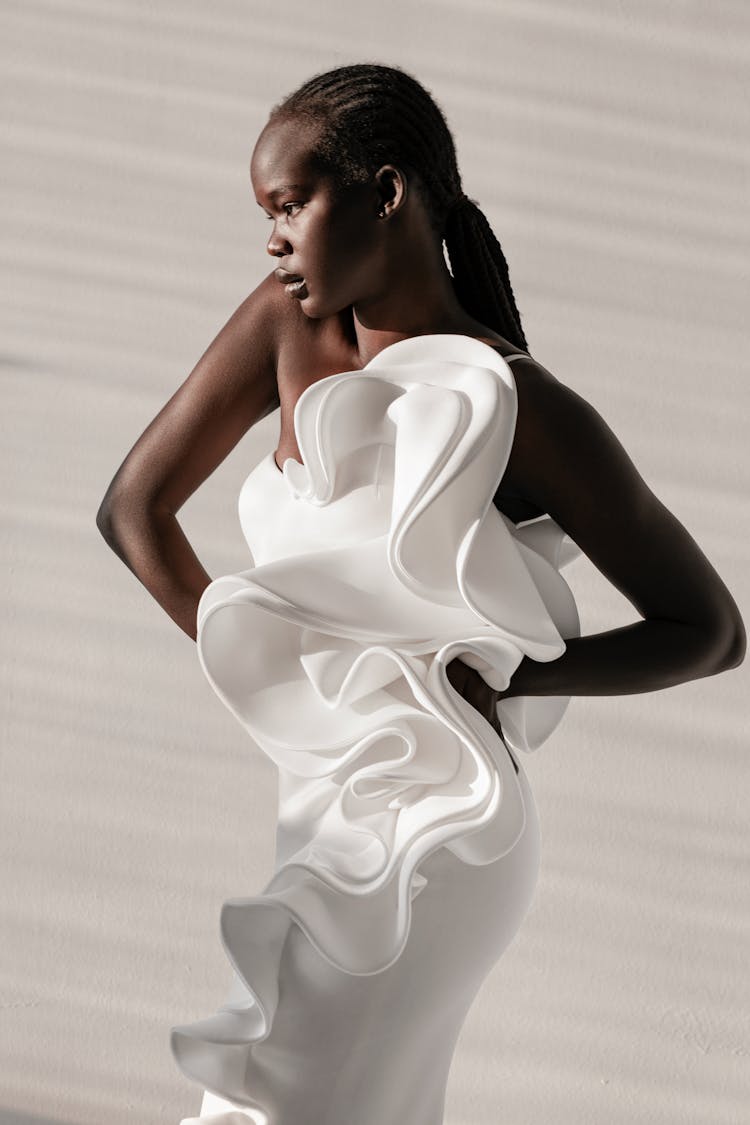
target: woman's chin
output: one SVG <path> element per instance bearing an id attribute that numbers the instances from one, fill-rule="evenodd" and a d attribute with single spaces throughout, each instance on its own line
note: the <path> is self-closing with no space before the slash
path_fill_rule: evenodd
<path id="1" fill-rule="evenodd" d="M 335 300 L 318 295 L 312 295 L 308 294 L 294 298 L 305 315 L 310 319 L 329 319 L 340 315 L 351 309 L 351 303 L 341 305 Z"/>
<path id="2" fill-rule="evenodd" d="M 301 309 L 306 316 L 311 319 L 320 319 L 323 314 L 315 308 L 315 303 L 308 298 L 299 301 Z"/>
<path id="3" fill-rule="evenodd" d="M 310 319 L 320 319 L 330 315 L 330 311 L 324 307 L 313 297 L 308 295 L 300 298 L 296 298 L 303 313 Z"/>

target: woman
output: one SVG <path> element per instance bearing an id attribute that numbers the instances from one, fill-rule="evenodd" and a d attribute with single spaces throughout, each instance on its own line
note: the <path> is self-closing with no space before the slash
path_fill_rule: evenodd
<path id="1" fill-rule="evenodd" d="M 463 194 L 452 138 L 442 113 L 423 86 L 398 68 L 359 63 L 316 75 L 275 107 L 254 148 L 250 169 L 255 198 L 272 223 L 267 247 L 276 267 L 235 312 L 186 380 L 138 440 L 107 490 L 97 522 L 111 546 L 198 647 L 200 662 L 214 690 L 279 768 L 279 821 L 275 875 L 260 895 L 223 904 L 221 936 L 234 972 L 230 994 L 214 1016 L 172 1029 L 171 1049 L 183 1072 L 206 1089 L 200 1115 L 217 1123 L 440 1125 L 453 1046 L 476 991 L 517 930 L 530 903 L 538 871 L 539 831 L 532 794 L 514 751 L 535 749 L 555 729 L 570 696 L 649 692 L 738 666 L 745 654 L 744 626 L 729 591 L 687 531 L 652 493 L 599 413 L 529 356 L 502 251 L 479 206 Z M 242 486 L 239 512 L 254 566 L 212 582 L 179 527 L 175 514 L 253 424 L 280 404 L 279 447 L 259 463 Z M 558 570 L 581 550 L 633 604 L 642 621 L 581 638 L 575 604 Z"/>

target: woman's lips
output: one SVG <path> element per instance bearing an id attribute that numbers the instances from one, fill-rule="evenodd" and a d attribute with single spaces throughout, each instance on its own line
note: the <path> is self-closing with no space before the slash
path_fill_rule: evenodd
<path id="1" fill-rule="evenodd" d="M 292 297 L 303 298 L 308 295 L 304 279 L 299 275 L 292 274 L 280 267 L 274 271 L 277 281 L 283 284 L 285 289 Z"/>
<path id="2" fill-rule="evenodd" d="M 290 296 L 300 299 L 307 297 L 308 293 L 304 279 L 300 279 L 285 284 L 285 290 Z"/>

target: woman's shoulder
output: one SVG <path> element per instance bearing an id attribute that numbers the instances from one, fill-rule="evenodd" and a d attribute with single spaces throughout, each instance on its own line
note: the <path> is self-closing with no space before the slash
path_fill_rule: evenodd
<path id="1" fill-rule="evenodd" d="M 506 472 L 508 483 L 521 490 L 537 477 L 547 463 L 552 464 L 562 456 L 574 456 L 578 442 L 590 442 L 592 433 L 605 424 L 592 405 L 562 380 L 532 356 L 528 355 L 514 360 L 510 365 L 516 389 L 517 413 L 513 442 Z"/>
<path id="2" fill-rule="evenodd" d="M 540 424 L 545 416 L 554 410 L 569 389 L 559 378 L 532 356 L 515 351 L 508 357 L 516 390 L 518 412 L 516 425 L 517 433 L 520 426 L 522 431 Z"/>
<path id="3" fill-rule="evenodd" d="M 506 472 L 508 484 L 548 513 L 562 526 L 585 553 L 598 551 L 604 523 L 630 515 L 634 526 L 643 513 L 654 509 L 653 497 L 620 440 L 594 405 L 537 361 L 531 357 L 511 363 L 517 390 L 517 417 Z"/>

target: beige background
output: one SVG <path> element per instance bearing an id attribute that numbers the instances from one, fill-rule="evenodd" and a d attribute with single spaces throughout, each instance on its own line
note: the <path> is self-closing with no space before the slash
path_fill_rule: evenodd
<path id="1" fill-rule="evenodd" d="M 400 63 L 432 89 L 454 129 L 466 191 L 481 202 L 505 250 L 532 353 L 600 409 L 657 493 L 696 537 L 748 616 L 748 216 L 750 11 L 745 3 L 662 0 L 404 0 L 362 4 L 175 0 L 3 0 L 2 239 L 3 697 L 0 1121 L 171 1125 L 199 1108 L 202 1093 L 177 1071 L 168 1049 L 169 1027 L 213 1012 L 231 976 L 217 933 L 222 900 L 256 891 L 271 874 L 276 793 L 272 771 L 204 681 L 193 646 L 107 547 L 95 528 L 96 508 L 121 459 L 238 304 L 268 270 L 266 221 L 253 199 L 246 167 L 271 104 L 315 71 L 354 60 Z M 574 698 L 559 734 L 525 763 L 541 812 L 544 854 L 536 901 L 517 939 L 490 975 L 461 1033 L 450 1081 L 445 1125 L 684 1125 L 685 1121 L 739 1125 L 750 1102 L 747 666 L 721 676 L 637 697 Z M 212 577 L 244 568 L 247 558 L 235 511 L 240 482 L 278 437 L 277 412 L 252 431 L 180 513 L 184 528 Z M 636 619 L 635 610 L 583 559 L 568 573 L 588 633 Z"/>

